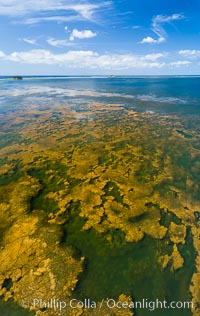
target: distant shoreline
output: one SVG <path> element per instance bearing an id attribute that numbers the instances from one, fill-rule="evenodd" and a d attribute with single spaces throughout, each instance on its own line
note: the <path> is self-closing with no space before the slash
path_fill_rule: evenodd
<path id="1" fill-rule="evenodd" d="M 23 75 L 23 74 L 19 76 L 24 78 L 22 79 L 44 79 L 52 78 L 55 79 L 59 79 L 82 78 L 101 79 L 101 78 L 105 79 L 105 78 L 113 80 L 119 78 L 132 78 L 137 79 L 150 78 L 148 79 L 155 78 L 196 78 L 200 77 L 200 73 L 199 75 Z M 18 76 L 8 75 L 4 75 L 6 76 L 0 75 L 0 80 L 5 79 L 9 79 L 13 80 L 13 79 Z"/>

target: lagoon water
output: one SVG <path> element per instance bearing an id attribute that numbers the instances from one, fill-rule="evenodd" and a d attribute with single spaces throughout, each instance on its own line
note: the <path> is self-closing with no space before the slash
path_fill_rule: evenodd
<path id="1" fill-rule="evenodd" d="M 32 104 L 38 105 L 45 103 L 51 105 L 57 102 L 64 103 L 70 102 L 79 104 L 84 102 L 99 101 L 108 103 L 122 103 L 128 108 L 133 108 L 137 111 L 144 112 L 166 114 L 189 115 L 200 115 L 200 77 L 169 77 L 165 76 L 159 77 L 67 77 L 34 77 L 24 77 L 23 80 L 14 80 L 9 77 L 0 77 L 0 111 L 3 112 L 7 110 L 20 108 L 28 106 Z"/>
<path id="2" fill-rule="evenodd" d="M 10 112 L 16 112 L 30 108 L 42 110 L 53 109 L 58 105 L 74 108 L 76 112 L 84 112 L 88 105 L 97 102 L 104 104 L 122 104 L 123 108 L 133 110 L 140 113 L 155 114 L 168 117 L 169 121 L 174 117 L 183 119 L 185 124 L 193 122 L 191 118 L 198 118 L 200 114 L 200 77 L 170 77 L 166 76 L 158 77 L 56 77 L 35 77 L 26 76 L 21 80 L 14 80 L 9 77 L 0 77 L 0 114 L 6 114 Z M 141 301 L 143 297 L 154 300 L 159 297 L 163 299 L 167 297 L 169 300 L 188 300 L 192 298 L 188 290 L 192 275 L 195 269 L 195 252 L 192 242 L 191 232 L 187 230 L 187 241 L 182 253 L 185 260 L 185 265 L 181 270 L 172 273 L 168 267 L 164 274 L 157 263 L 156 254 L 162 246 L 163 240 L 156 240 L 148 236 L 138 243 L 126 243 L 123 238 L 116 233 L 116 247 L 110 248 L 101 237 L 93 231 L 86 232 L 81 230 L 83 223 L 78 216 L 74 216 L 66 225 L 67 240 L 63 243 L 78 250 L 87 260 L 84 272 L 81 276 L 74 294 L 78 299 L 90 298 L 99 301 L 105 296 L 117 298 L 122 291 Z M 4 310 L 5 315 L 13 316 L 28 315 L 24 310 L 24 315 L 16 306 L 0 303 L 0 309 Z M 191 316 L 191 312 L 187 310 L 165 311 L 158 310 L 151 313 L 154 315 L 173 316 Z M 0 137 L 0 146 L 4 146 L 6 142 L 9 143 L 9 135 Z M 146 310 L 137 310 L 136 316 L 148 316 L 150 312 Z M 34 201 L 34 207 L 39 209 L 41 201 L 37 196 Z M 40 178 L 34 171 L 31 175 Z M 12 142 L 17 142 L 12 134 Z M 191 134 L 187 137 L 192 135 L 192 125 L 190 125 Z M 180 134 L 184 135 L 184 131 L 179 131 Z M 170 248 L 166 244 L 166 251 Z M 200 145 L 195 143 L 197 149 Z M 200 127 L 195 125 L 196 130 Z M 168 243 L 169 235 L 166 239 Z"/>

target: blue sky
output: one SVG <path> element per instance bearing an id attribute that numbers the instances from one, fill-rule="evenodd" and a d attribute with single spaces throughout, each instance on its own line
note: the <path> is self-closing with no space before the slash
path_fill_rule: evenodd
<path id="1" fill-rule="evenodd" d="M 0 75 L 11 75 L 15 74 L 30 75 L 68 75 L 117 74 L 124 75 L 193 74 L 200 74 L 200 0 L 165 1 L 161 0 L 86 0 L 0 0 Z"/>

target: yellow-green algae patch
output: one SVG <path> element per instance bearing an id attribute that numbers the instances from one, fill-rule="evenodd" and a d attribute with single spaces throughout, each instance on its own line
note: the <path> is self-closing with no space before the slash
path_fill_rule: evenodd
<path id="1" fill-rule="evenodd" d="M 197 305 L 199 298 L 199 274 L 200 268 L 199 259 L 198 224 L 195 220 L 194 212 L 200 210 L 199 201 L 199 179 L 197 175 L 200 153 L 196 145 L 199 140 L 198 134 L 194 130 L 192 139 L 185 138 L 182 134 L 177 133 L 177 127 L 187 133 L 186 124 L 175 117 L 161 117 L 157 115 L 140 114 L 124 110 L 120 104 L 110 105 L 96 103 L 90 105 L 85 114 L 81 116 L 76 112 L 60 105 L 56 107 L 56 120 L 54 111 L 50 109 L 43 111 L 35 110 L 19 111 L 18 115 L 10 113 L 4 117 L 5 121 L 2 132 L 19 133 L 19 142 L 15 139 L 0 149 L 0 156 L 2 163 L 0 175 L 1 186 L 0 211 L 1 220 L 0 229 L 2 237 L 0 263 L 2 268 L 0 274 L 1 292 L 5 300 L 12 298 L 19 304 L 24 300 L 30 300 L 33 295 L 45 299 L 57 297 L 68 300 L 76 289 L 80 274 L 84 269 L 84 257 L 74 256 L 73 249 L 63 244 L 63 225 L 68 227 L 71 217 L 77 216 L 84 222 L 80 229 L 85 232 L 93 230 L 114 248 L 115 231 L 123 235 L 125 243 L 139 243 L 147 236 L 163 244 L 163 250 L 158 249 L 156 258 L 161 269 L 179 270 L 184 267 L 185 263 L 180 246 L 185 247 L 188 227 L 192 230 L 193 244 L 196 251 L 196 269 L 191 280 L 190 290 L 193 301 Z M 178 223 L 172 222 L 167 226 L 162 223 L 162 213 L 168 214 L 170 210 L 181 221 Z M 67 310 L 67 315 L 89 315 L 92 311 L 84 310 L 76 312 Z M 3 284 L 8 279 L 12 279 L 12 287 L 8 290 Z M 56 315 L 49 311 L 37 311 L 37 315 Z M 170 244 L 170 252 L 165 252 L 165 243 L 167 239 Z M 107 310 L 102 310 L 102 315 L 113 315 Z M 192 310 L 194 316 L 198 316 L 198 307 Z M 24 128 L 19 127 L 23 121 Z"/>
<path id="2" fill-rule="evenodd" d="M 5 233 L 1 245 L 1 251 L 0 264 L 1 268 L 0 281 L 1 289 L 0 294 L 3 295 L 5 300 L 12 298 L 23 307 L 25 302 L 32 302 L 34 297 L 46 300 L 59 297 L 64 300 L 68 299 L 74 290 L 78 280 L 78 276 L 82 270 L 82 265 L 85 258 L 74 259 L 72 250 L 60 246 L 61 231 L 58 225 L 54 225 L 48 226 L 44 224 L 46 220 L 42 210 L 29 214 L 30 200 L 36 193 L 39 188 L 37 179 L 28 177 L 12 185 L 13 189 L 6 198 L 8 202 L 6 210 L 5 207 L 5 202 L 0 204 L 2 214 L 9 211 L 10 215 L 9 219 L 11 222 L 10 226 Z M 5 280 L 12 280 L 12 285 L 10 289 L 4 286 Z M 30 310 L 34 307 L 30 305 Z M 48 314 L 53 315 L 53 311 Z"/>

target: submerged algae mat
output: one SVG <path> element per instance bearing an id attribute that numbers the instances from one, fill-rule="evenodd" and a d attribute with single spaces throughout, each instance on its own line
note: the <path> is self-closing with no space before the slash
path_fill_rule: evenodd
<path id="1" fill-rule="evenodd" d="M 81 228 L 83 223 L 76 217 L 66 227 L 66 245 L 72 245 L 76 250 L 81 249 L 81 253 L 87 258 L 86 266 L 74 293 L 74 297 L 83 300 L 86 296 L 98 301 L 105 297 L 117 299 L 121 292 L 129 294 L 137 301 L 142 301 L 144 297 L 150 301 L 159 298 L 162 302 L 165 298 L 169 301 L 191 300 L 191 296 L 187 290 L 189 284 L 194 270 L 194 251 L 192 242 L 189 236 L 186 247 L 186 252 L 182 251 L 185 261 L 185 266 L 174 274 L 169 268 L 163 272 L 157 260 L 158 253 L 164 251 L 171 253 L 171 246 L 167 237 L 165 242 L 146 236 L 139 243 L 125 243 L 120 233 L 116 231 L 112 232 L 113 240 L 114 244 L 110 245 L 105 243 L 104 239 L 99 237 L 99 235 L 92 230 L 88 232 L 82 231 Z M 181 309 L 170 310 L 170 315 L 192 315 L 190 311 Z M 134 315 L 149 315 L 150 309 L 138 309 Z M 169 311 L 158 309 L 152 313 L 157 316 L 162 312 L 162 315 L 169 315 Z"/>
<path id="2" fill-rule="evenodd" d="M 1 238 L 0 275 L 1 296 L 4 301 L 12 300 L 21 307 L 43 316 L 60 315 L 60 311 L 33 305 L 32 300 L 36 298 L 46 302 L 51 299 L 59 299 L 68 302 L 73 298 L 83 299 L 89 298 L 99 302 L 104 298 L 119 298 L 126 301 L 147 299 L 151 300 L 184 301 L 193 301 L 195 308 L 187 309 L 163 310 L 161 315 L 198 315 L 199 289 L 200 281 L 199 248 L 199 223 L 194 214 L 200 210 L 200 194 L 199 189 L 200 177 L 199 118 L 161 116 L 135 112 L 127 110 L 120 104 L 111 104 L 91 103 L 81 112 L 69 106 L 58 105 L 53 108 L 31 108 L 1 115 L 0 187 L 0 234 Z M 104 308 L 100 310 L 82 309 L 74 310 L 67 306 L 62 315 L 131 315 L 146 316 L 151 312 L 147 309 L 121 310 Z M 153 315 L 159 315 L 161 310 L 156 310 Z"/>

